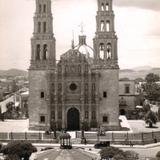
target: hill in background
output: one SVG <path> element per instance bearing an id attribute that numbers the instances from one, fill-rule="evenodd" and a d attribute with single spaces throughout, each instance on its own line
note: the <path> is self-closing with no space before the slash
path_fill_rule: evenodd
<path id="1" fill-rule="evenodd" d="M 137 78 L 142 78 L 144 79 L 147 74 L 151 73 L 158 74 L 160 77 L 160 68 L 153 68 L 149 66 L 140 66 L 142 67 L 138 67 L 131 69 L 121 69 L 120 72 L 119 76 L 120 80 L 122 78 L 130 78 L 128 79 L 133 80 Z M 28 71 L 17 69 L 10 69 L 8 70 L 0 70 L 0 76 L 21 76 L 28 77 Z"/>
<path id="2" fill-rule="evenodd" d="M 137 78 L 143 78 L 143 79 L 145 78 L 147 74 L 151 73 L 158 74 L 160 77 L 160 68 L 153 68 L 149 66 L 141 66 L 143 67 L 138 67 L 131 69 L 124 69 L 120 70 L 120 74 L 119 75 L 120 79 L 123 78 L 130 78 L 128 79 L 133 80 Z"/>
<path id="3" fill-rule="evenodd" d="M 17 69 L 11 69 L 7 70 L 0 70 L 0 76 L 14 76 L 12 77 L 21 76 L 27 77 L 28 76 L 28 72 L 23 70 Z"/>

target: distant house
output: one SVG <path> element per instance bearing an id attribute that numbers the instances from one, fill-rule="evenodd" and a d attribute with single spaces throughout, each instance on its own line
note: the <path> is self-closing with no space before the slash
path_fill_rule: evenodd
<path id="1" fill-rule="evenodd" d="M 1 98 L 1 95 L 0 97 L 0 101 L 1 99 L 2 100 L 5 98 L 5 96 L 7 96 L 7 95 L 12 93 L 16 91 L 17 91 L 18 88 L 17 87 L 16 81 L 12 79 L 13 80 L 5 79 L 0 79 L 0 94 L 2 95 L 2 99 Z M 7 98 L 9 97 L 6 97 Z"/>
<path id="2" fill-rule="evenodd" d="M 28 101 L 29 93 L 28 88 L 25 88 L 25 87 L 21 89 L 14 95 L 16 96 L 15 101 L 15 108 L 17 103 L 17 105 L 20 109 L 20 110 L 22 113 L 22 117 L 26 118 L 27 116 L 28 118 Z"/>
<path id="3" fill-rule="evenodd" d="M 28 117 L 28 101 L 29 95 L 29 91 L 27 91 L 20 94 L 20 107 L 23 113 L 24 116 L 25 114 L 25 117 Z"/>
<path id="4" fill-rule="evenodd" d="M 141 100 L 140 93 L 138 93 L 136 88 L 135 81 L 131 80 L 122 80 L 124 81 L 119 81 L 119 103 L 120 115 L 126 115 L 129 110 L 133 110 L 135 109 L 137 105 L 141 105 Z"/>

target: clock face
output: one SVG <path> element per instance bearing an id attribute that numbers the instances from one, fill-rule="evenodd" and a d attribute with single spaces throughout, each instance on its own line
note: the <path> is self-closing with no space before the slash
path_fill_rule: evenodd
<path id="1" fill-rule="evenodd" d="M 77 85 L 75 83 L 71 83 L 69 87 L 71 89 L 69 90 L 75 91 L 77 89 Z"/>

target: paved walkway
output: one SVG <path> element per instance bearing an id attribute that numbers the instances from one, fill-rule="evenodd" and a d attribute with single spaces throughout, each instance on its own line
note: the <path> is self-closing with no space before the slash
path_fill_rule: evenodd
<path id="1" fill-rule="evenodd" d="M 56 150 L 52 151 L 54 150 L 48 150 L 50 151 L 46 151 L 39 154 L 37 154 L 36 159 L 37 160 L 55 160 L 60 153 L 60 150 Z M 32 158 L 30 159 L 32 160 Z M 34 158 L 35 158 L 35 157 L 34 156 Z M 33 160 L 34 160 L 34 159 L 33 158 Z"/>
<path id="2" fill-rule="evenodd" d="M 93 160 L 93 158 L 96 159 L 96 155 L 95 154 L 94 158 L 92 154 L 88 155 L 90 154 L 85 154 L 84 152 L 77 149 L 67 150 L 54 149 L 52 150 L 48 150 L 50 151 L 43 152 L 39 154 L 37 154 L 36 160 Z"/>

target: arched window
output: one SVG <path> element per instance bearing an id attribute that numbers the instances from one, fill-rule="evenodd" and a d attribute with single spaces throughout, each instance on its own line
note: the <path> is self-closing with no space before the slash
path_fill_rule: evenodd
<path id="1" fill-rule="evenodd" d="M 106 10 L 104 8 L 104 3 L 102 3 L 101 6 L 101 11 L 102 11 Z"/>
<path id="2" fill-rule="evenodd" d="M 46 4 L 44 4 L 43 7 L 43 12 L 46 13 Z"/>
<path id="3" fill-rule="evenodd" d="M 88 65 L 85 65 L 85 74 L 87 74 L 89 70 Z"/>
<path id="4" fill-rule="evenodd" d="M 87 111 L 85 111 L 85 119 L 88 119 L 89 117 L 89 112 Z"/>
<path id="5" fill-rule="evenodd" d="M 40 60 L 40 44 L 37 44 L 36 49 L 36 60 Z"/>
<path id="6" fill-rule="evenodd" d="M 58 111 L 58 119 L 60 119 L 61 121 L 62 117 L 62 111 Z"/>
<path id="7" fill-rule="evenodd" d="M 60 83 L 58 83 L 58 91 L 61 92 L 62 90 L 62 84 Z"/>
<path id="8" fill-rule="evenodd" d="M 80 76 L 81 72 L 81 65 L 76 66 L 78 67 L 78 73 Z"/>
<path id="9" fill-rule="evenodd" d="M 43 32 L 46 33 L 46 22 L 43 22 Z"/>
<path id="10" fill-rule="evenodd" d="M 94 92 L 96 88 L 95 83 L 92 83 L 92 92 Z"/>
<path id="11" fill-rule="evenodd" d="M 58 73 L 61 74 L 62 70 L 61 64 L 59 67 L 58 65 Z"/>
<path id="12" fill-rule="evenodd" d="M 85 83 L 85 92 L 88 92 L 88 83 Z"/>
<path id="13" fill-rule="evenodd" d="M 104 43 L 100 43 L 99 48 L 99 53 L 100 59 L 104 59 Z"/>
<path id="14" fill-rule="evenodd" d="M 111 43 L 107 43 L 107 59 L 111 59 L 112 53 L 111 52 L 112 48 Z"/>
<path id="15" fill-rule="evenodd" d="M 52 120 L 55 120 L 55 111 L 51 111 L 51 118 Z M 52 126 L 53 124 L 51 124 Z M 52 123 L 54 123 L 52 122 Z"/>
<path id="16" fill-rule="evenodd" d="M 106 7 L 106 11 L 109 11 L 109 4 L 107 2 Z"/>
<path id="17" fill-rule="evenodd" d="M 84 95 L 84 103 L 87 104 L 88 104 L 88 95 Z"/>
<path id="18" fill-rule="evenodd" d="M 110 30 L 110 21 L 107 20 L 106 25 L 106 31 L 109 32 Z"/>
<path id="19" fill-rule="evenodd" d="M 69 66 L 67 64 L 65 67 L 65 73 L 66 75 L 69 71 Z"/>
<path id="20" fill-rule="evenodd" d="M 43 60 L 46 60 L 47 58 L 47 47 L 46 43 L 43 47 Z"/>
<path id="21" fill-rule="evenodd" d="M 92 120 L 95 120 L 96 118 L 96 112 L 94 111 L 92 111 Z"/>
<path id="22" fill-rule="evenodd" d="M 38 33 L 42 32 L 41 31 L 41 22 L 38 22 Z"/>
<path id="23" fill-rule="evenodd" d="M 105 26 L 104 21 L 101 21 L 101 26 L 100 24 L 101 30 L 101 31 L 105 31 Z"/>
<path id="24" fill-rule="evenodd" d="M 108 116 L 103 116 L 103 121 L 104 123 L 108 123 Z"/>
<path id="25" fill-rule="evenodd" d="M 39 6 L 39 13 L 41 13 L 42 7 L 40 3 Z"/>

